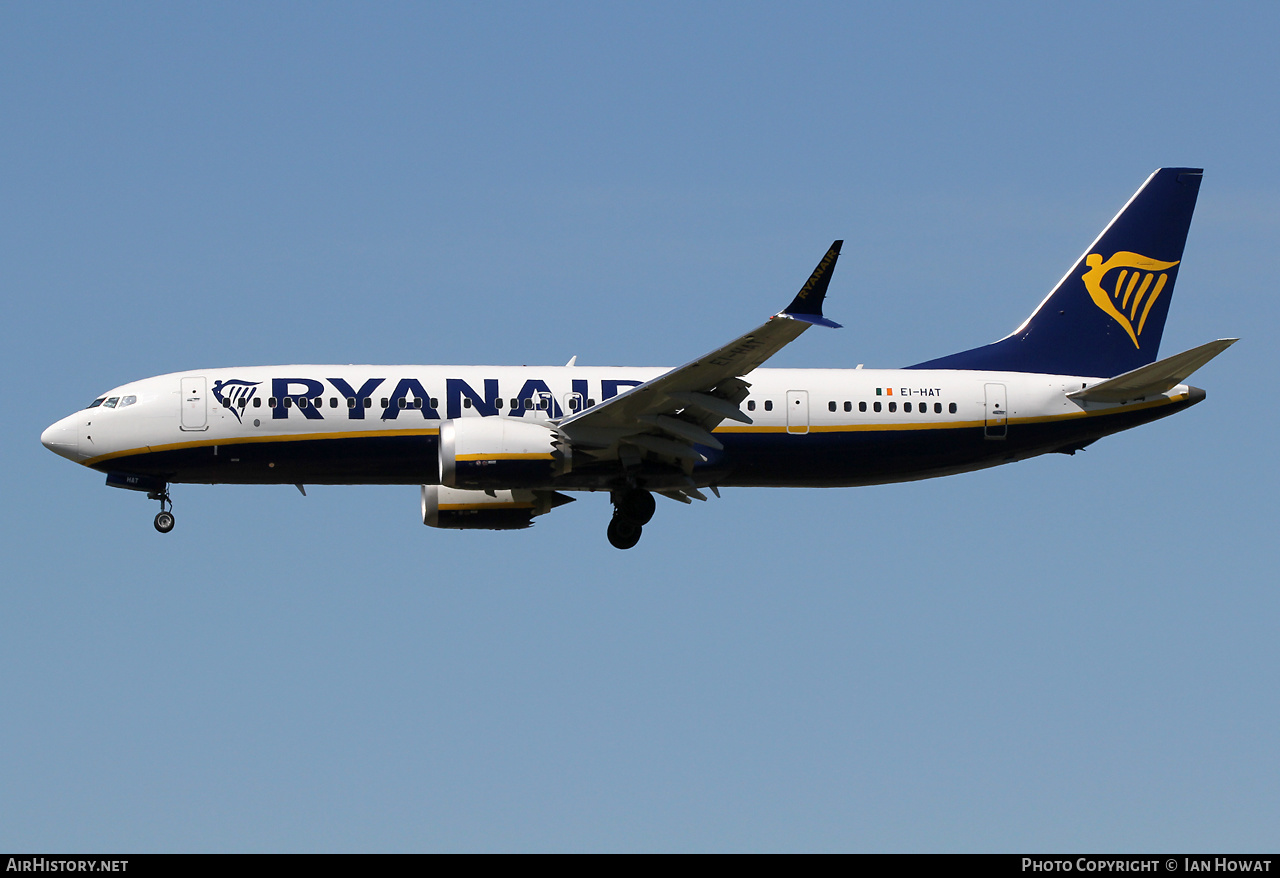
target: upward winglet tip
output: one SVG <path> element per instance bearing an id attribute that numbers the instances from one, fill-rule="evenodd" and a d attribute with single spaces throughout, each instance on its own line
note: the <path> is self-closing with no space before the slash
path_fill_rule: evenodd
<path id="1" fill-rule="evenodd" d="M 820 325 L 838 328 L 837 324 L 822 317 L 822 307 L 836 262 L 843 244 L 843 239 L 836 239 L 815 268 L 810 277 L 786 309 L 781 313 L 793 318 Z"/>

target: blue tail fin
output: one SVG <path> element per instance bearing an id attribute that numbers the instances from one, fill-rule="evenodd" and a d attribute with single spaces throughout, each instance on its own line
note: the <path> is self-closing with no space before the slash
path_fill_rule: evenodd
<path id="1" fill-rule="evenodd" d="M 1010 335 L 994 343 L 908 367 L 916 369 L 961 369 L 1028 372 L 1111 377 L 1155 362 L 1202 176 L 1202 169 L 1164 168 L 1153 173 L 1028 319 Z"/>

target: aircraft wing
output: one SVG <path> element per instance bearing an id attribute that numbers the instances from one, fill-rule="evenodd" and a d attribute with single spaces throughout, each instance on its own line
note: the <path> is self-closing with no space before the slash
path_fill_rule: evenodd
<path id="1" fill-rule="evenodd" d="M 560 420 L 557 432 L 577 450 L 585 450 L 597 457 L 625 456 L 624 445 L 643 455 L 663 457 L 691 463 L 703 458 L 692 448 L 696 444 L 718 449 L 723 445 L 709 432 L 726 418 L 750 424 L 752 420 L 738 407 L 748 394 L 749 384 L 741 379 L 813 325 L 840 327 L 822 315 L 822 306 L 843 241 L 835 241 L 789 306 L 754 330 L 697 359 L 586 410 Z"/>

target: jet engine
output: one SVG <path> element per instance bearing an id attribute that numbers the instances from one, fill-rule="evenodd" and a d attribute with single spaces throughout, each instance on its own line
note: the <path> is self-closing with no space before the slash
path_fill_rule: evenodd
<path id="1" fill-rule="evenodd" d="M 567 448 L 559 447 L 555 430 L 546 424 L 499 416 L 453 419 L 442 422 L 439 435 L 439 462 L 440 484 L 454 488 L 538 487 L 547 485 L 554 475 L 567 472 L 570 466 Z"/>
<path id="2" fill-rule="evenodd" d="M 421 487 L 421 504 L 423 524 L 437 528 L 506 530 L 527 528 L 532 525 L 532 519 L 574 499 L 558 492 L 509 489 L 486 491 L 465 490 L 435 485 L 426 485 Z"/>

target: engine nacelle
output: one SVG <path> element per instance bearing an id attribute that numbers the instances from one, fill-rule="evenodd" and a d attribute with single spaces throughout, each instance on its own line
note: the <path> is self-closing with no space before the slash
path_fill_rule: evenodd
<path id="1" fill-rule="evenodd" d="M 556 473 L 568 472 L 568 457 L 556 445 L 556 434 L 549 425 L 514 418 L 492 416 L 446 420 L 441 423 L 439 435 L 439 462 L 440 484 L 454 488 L 545 487 Z"/>
<path id="2" fill-rule="evenodd" d="M 494 490 L 490 492 L 458 489 L 434 485 L 426 485 L 421 488 L 421 503 L 423 524 L 437 528 L 502 530 L 527 528 L 533 523 L 531 519 L 575 499 L 557 492 L 514 489 Z"/>

